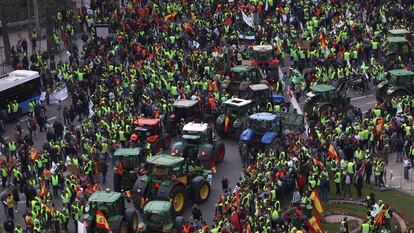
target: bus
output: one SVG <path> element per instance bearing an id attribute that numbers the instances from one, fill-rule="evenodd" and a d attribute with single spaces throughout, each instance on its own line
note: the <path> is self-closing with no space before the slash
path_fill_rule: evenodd
<path id="1" fill-rule="evenodd" d="M 8 74 L 0 77 L 0 110 L 3 117 L 6 121 L 8 121 L 21 115 L 28 113 L 29 109 L 29 105 L 30 101 L 34 100 L 38 102 L 41 96 L 41 79 L 39 74 L 37 71 L 23 70 L 17 70 L 11 72 Z M 7 105 L 15 100 L 19 103 L 19 109 L 18 116 L 12 116 L 7 113 Z"/>

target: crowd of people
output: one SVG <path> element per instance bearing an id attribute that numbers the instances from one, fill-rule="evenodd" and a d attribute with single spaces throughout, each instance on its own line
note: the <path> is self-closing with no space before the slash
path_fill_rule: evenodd
<path id="1" fill-rule="evenodd" d="M 7 232 L 56 232 L 67 231 L 69 222 L 76 225 L 84 211 L 85 202 L 90 194 L 104 185 L 111 154 L 116 148 L 133 146 L 136 142 L 131 139 L 135 119 L 141 116 L 150 118 L 170 116 L 173 102 L 178 99 L 198 99 L 206 112 L 220 107 L 230 95 L 219 86 L 228 76 L 229 67 L 239 64 L 246 58 L 251 44 L 272 44 L 280 64 L 291 62 L 291 70 L 282 81 L 300 96 L 316 83 L 330 83 L 337 80 L 357 76 L 368 83 L 384 81 L 386 69 L 399 67 L 412 68 L 412 59 L 402 57 L 397 64 L 391 64 L 383 55 L 386 51 L 387 30 L 394 28 L 412 29 L 414 10 L 409 1 L 378 1 L 304 0 L 295 2 L 267 0 L 233 1 L 173 1 L 163 0 L 155 1 L 131 0 L 119 7 L 117 1 L 101 0 L 91 2 L 90 8 L 83 7 L 75 11 L 63 9 L 56 13 L 54 40 L 56 48 L 66 48 L 69 52 L 69 61 L 54 63 L 55 55 L 45 55 L 36 49 L 38 35 L 31 33 L 33 55 L 28 59 L 28 43 L 22 38 L 14 52 L 14 68 L 29 68 L 40 72 L 45 90 L 49 93 L 62 84 L 66 84 L 72 98 L 71 106 L 61 108 L 62 117 L 53 123 L 47 121 L 47 100 L 34 104 L 27 122 L 28 134 L 18 122 L 11 140 L 1 139 L 3 157 L 0 164 L 3 188 L 12 186 L 13 192 L 2 198 L 8 219 L 4 225 Z M 352 188 L 355 184 L 358 197 L 362 197 L 363 177 L 369 183 L 373 172 L 376 186 L 383 186 L 384 168 L 390 152 L 397 152 L 397 161 L 408 160 L 413 164 L 414 152 L 412 138 L 412 97 L 403 97 L 390 106 L 378 103 L 374 109 L 364 114 L 357 110 L 341 114 L 330 112 L 313 127 L 306 138 L 300 133 L 287 133 L 281 143 L 271 150 L 252 154 L 240 149 L 244 168 L 242 177 L 231 192 L 226 192 L 217 203 L 214 223 L 207 228 L 205 222 L 185 229 L 191 232 L 305 232 L 310 230 L 306 222 L 314 213 L 310 195 L 315 188 L 325 201 L 330 190 L 330 179 L 335 183 L 336 194 L 352 196 Z M 20 197 L 18 193 L 24 193 L 26 199 L 25 226 L 13 225 L 14 213 Z M 383 222 L 375 225 L 370 218 L 368 232 L 389 232 L 391 226 L 386 216 Z M 294 212 L 286 216 L 282 215 L 282 197 L 292 193 Z M 97 37 L 94 24 L 107 24 L 113 36 L 106 38 Z M 48 133 L 41 148 L 33 148 L 33 138 L 37 136 L 37 128 Z M 82 46 L 77 46 L 76 33 L 84 33 Z M 256 40 L 248 42 L 239 35 L 255 35 Z M 331 157 L 327 149 L 332 145 L 338 157 Z M 252 17 L 254 27 L 240 12 Z M 404 162 L 408 177 L 409 163 Z M 78 120 L 80 127 L 75 126 Z"/>

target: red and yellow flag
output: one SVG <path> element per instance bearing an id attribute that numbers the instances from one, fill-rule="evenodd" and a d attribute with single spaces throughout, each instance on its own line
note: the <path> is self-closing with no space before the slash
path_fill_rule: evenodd
<path id="1" fill-rule="evenodd" d="M 383 224 L 384 216 L 384 212 L 382 211 L 380 211 L 378 215 L 376 217 L 375 221 L 374 226 L 378 226 L 382 224 Z"/>
<path id="2" fill-rule="evenodd" d="M 30 150 L 31 155 L 31 159 L 34 161 L 36 161 L 39 157 L 39 153 L 36 149 L 35 150 L 32 146 Z"/>
<path id="3" fill-rule="evenodd" d="M 281 14 L 285 15 L 286 14 L 283 8 L 281 7 L 283 6 L 278 6 L 277 11 L 278 12 Z"/>
<path id="4" fill-rule="evenodd" d="M 310 232 L 315 233 L 320 233 L 324 232 L 321 227 L 320 223 L 316 216 L 314 216 L 312 217 L 307 220 L 307 224 L 309 228 Z"/>
<path id="5" fill-rule="evenodd" d="M 97 210 L 96 213 L 96 226 L 100 228 L 107 229 L 105 230 L 111 231 L 111 229 L 110 228 L 107 220 L 103 213 L 99 210 Z"/>
<path id="6" fill-rule="evenodd" d="M 177 12 L 172 12 L 174 13 L 171 13 L 165 16 L 164 19 L 165 21 L 172 20 L 176 17 Z"/>
<path id="7" fill-rule="evenodd" d="M 330 144 L 328 152 L 328 154 L 331 159 L 336 159 L 339 163 L 340 161 L 340 159 L 333 145 L 331 144 Z"/>
<path id="8" fill-rule="evenodd" d="M 184 22 L 184 24 L 183 24 L 185 32 L 195 35 L 195 32 L 188 22 Z"/>
<path id="9" fill-rule="evenodd" d="M 311 193 L 310 198 L 312 200 L 314 208 L 317 214 L 320 214 L 324 212 L 323 207 L 322 202 L 321 202 L 317 192 L 315 188 Z"/>
<path id="10" fill-rule="evenodd" d="M 228 115 L 226 114 L 224 122 L 224 132 L 226 135 L 229 129 L 229 124 L 230 120 Z"/>
<path id="11" fill-rule="evenodd" d="M 322 48 L 325 49 L 326 49 L 327 45 L 324 33 L 321 33 L 320 38 L 319 38 L 321 42 Z"/>
<path id="12" fill-rule="evenodd" d="M 317 158 L 313 157 L 313 163 L 319 167 L 322 168 L 324 167 L 323 163 L 319 160 Z"/>

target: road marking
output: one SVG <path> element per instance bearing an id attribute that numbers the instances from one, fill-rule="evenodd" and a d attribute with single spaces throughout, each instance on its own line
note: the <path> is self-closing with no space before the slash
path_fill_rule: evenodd
<path id="1" fill-rule="evenodd" d="M 8 135 L 7 137 L 3 138 L 6 140 L 10 138 Z"/>
<path id="2" fill-rule="evenodd" d="M 374 102 L 367 102 L 366 105 L 369 105 L 377 103 L 377 101 L 372 101 Z"/>
<path id="3" fill-rule="evenodd" d="M 371 94 L 369 95 L 363 96 L 352 98 L 351 97 L 351 101 L 356 100 L 357 100 L 361 99 L 366 98 L 374 96 Z"/>
<path id="4" fill-rule="evenodd" d="M 46 120 L 50 121 L 53 120 L 57 118 L 57 116 L 53 116 L 55 117 L 51 117 Z"/>
<path id="5" fill-rule="evenodd" d="M 20 122 L 24 122 L 28 120 L 30 118 L 26 117 L 24 118 L 19 120 Z"/>
<path id="6" fill-rule="evenodd" d="M 9 188 L 7 188 L 7 189 L 3 191 L 0 195 L 1 196 L 2 196 L 11 189 Z"/>

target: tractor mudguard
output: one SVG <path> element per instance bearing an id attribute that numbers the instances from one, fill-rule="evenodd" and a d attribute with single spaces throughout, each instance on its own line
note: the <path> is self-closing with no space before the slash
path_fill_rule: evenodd
<path id="1" fill-rule="evenodd" d="M 253 130 L 248 128 L 249 129 L 244 130 L 240 136 L 240 141 L 251 141 L 254 135 L 254 134 Z"/>
<path id="2" fill-rule="evenodd" d="M 398 91 L 402 91 L 408 93 L 409 93 L 406 89 L 402 87 L 392 86 L 386 90 L 388 91 L 386 92 L 388 96 L 390 96 L 394 93 Z"/>
<path id="3" fill-rule="evenodd" d="M 174 187 L 173 185 L 169 186 L 165 186 L 161 185 L 158 190 L 157 193 L 157 199 L 161 200 L 165 200 L 169 201 L 170 197 L 169 196 L 170 193 L 172 188 Z"/>
<path id="4" fill-rule="evenodd" d="M 274 132 L 269 132 L 265 133 L 262 137 L 261 142 L 264 144 L 270 144 L 273 140 L 276 136 L 277 138 L 278 133 Z"/>
<path id="5" fill-rule="evenodd" d="M 178 142 L 174 143 L 171 149 L 171 153 L 176 155 L 178 156 L 182 156 L 182 154 L 184 147 L 182 142 Z"/>
<path id="6" fill-rule="evenodd" d="M 199 146 L 198 151 L 198 160 L 201 161 L 209 160 L 210 158 L 213 154 L 213 145 L 211 144 L 207 144 L 207 143 Z"/>
<path id="7" fill-rule="evenodd" d="M 153 143 L 161 136 L 159 135 L 151 135 L 153 136 L 149 136 L 147 139 L 148 144 L 149 143 Z"/>
<path id="8" fill-rule="evenodd" d="M 146 189 L 148 184 L 147 182 L 144 182 L 139 179 L 137 179 L 134 184 L 133 189 L 132 191 L 135 192 L 139 193 L 143 195 L 144 195 Z"/>

